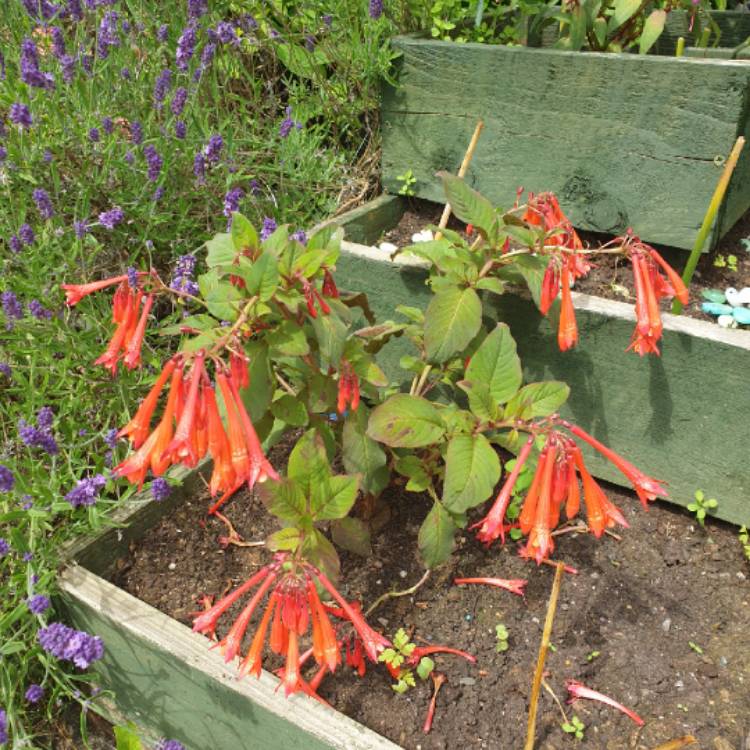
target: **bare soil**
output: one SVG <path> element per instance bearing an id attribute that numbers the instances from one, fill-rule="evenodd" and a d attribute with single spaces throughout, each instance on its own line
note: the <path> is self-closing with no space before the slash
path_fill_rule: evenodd
<path id="1" fill-rule="evenodd" d="M 750 253 L 743 246 L 742 239 L 750 237 L 750 212 L 748 212 L 722 240 L 712 252 L 703 254 L 698 264 L 690 289 L 690 301 L 684 312 L 687 316 L 713 321 L 717 319 L 702 312 L 701 305 L 705 300 L 700 293 L 705 289 L 719 289 L 723 292 L 728 286 L 740 289 L 750 285 Z M 619 257 L 603 255 L 596 259 L 593 268 L 586 278 L 578 280 L 575 287 L 577 291 L 619 301 L 635 302 L 634 286 L 630 264 Z M 438 225 L 442 211 L 442 206 L 422 199 L 411 199 L 410 205 L 397 226 L 383 234 L 383 239 L 400 247 L 412 244 L 411 236 L 429 225 Z M 657 246 L 658 250 L 675 269 L 681 274 L 689 254 L 686 250 Z M 592 233 L 580 232 L 584 244 L 595 247 L 609 241 L 611 237 Z M 733 255 L 737 258 L 737 271 L 713 265 L 718 257 Z M 448 227 L 460 232 L 466 228 L 464 224 L 452 215 Z M 662 309 L 669 310 L 670 302 L 662 301 Z"/>
<path id="2" fill-rule="evenodd" d="M 619 531 L 622 540 L 575 533 L 560 535 L 555 556 L 578 569 L 578 575 L 565 574 L 552 635 L 555 650 L 547 656 L 547 682 L 562 703 L 566 699 L 564 680 L 574 678 L 620 701 L 640 714 L 646 722 L 642 729 L 613 709 L 585 700 L 563 707 L 568 718 L 576 714 L 586 726 L 584 741 L 579 743 L 561 730 L 562 710 L 545 690 L 541 693 L 536 750 L 559 750 L 568 747 L 645 750 L 690 733 L 704 750 L 749 750 L 750 744 L 750 570 L 733 527 L 709 519 L 702 529 L 688 513 L 658 502 L 646 513 L 632 494 L 607 486 L 608 495 L 623 511 L 631 528 Z M 371 624 L 391 637 L 400 626 L 412 633 L 412 641 L 454 646 L 476 655 L 475 666 L 454 656 L 437 656 L 435 667 L 449 678 L 439 695 L 433 731 L 425 736 L 422 731 L 432 686 L 421 682 L 403 696 L 391 691 L 388 673 L 381 667 L 370 667 L 362 680 L 346 667 L 324 680 L 320 694 L 336 708 L 409 750 L 470 747 L 509 750 L 523 747 L 530 687 L 554 571 L 518 558 L 516 544 L 485 549 L 465 532 L 452 559 L 433 573 L 416 595 L 387 600 L 370 617 Z M 189 626 L 200 594 L 218 596 L 247 579 L 270 555 L 261 547 L 219 546 L 226 529 L 216 518 L 207 518 L 208 496 L 194 496 L 147 533 L 120 564 L 114 581 L 132 594 Z M 373 539 L 373 555 L 366 559 L 342 552 L 342 592 L 369 605 L 386 591 L 413 586 L 424 572 L 415 552 L 418 528 L 429 507 L 429 499 L 393 488 L 384 493 L 391 517 Z M 256 496 L 246 493 L 231 501 L 226 514 L 246 540 L 262 540 L 277 526 Z M 528 579 L 526 599 L 486 586 L 453 586 L 455 576 L 488 576 Z M 509 650 L 498 653 L 494 627 L 502 622 L 509 631 Z M 240 606 L 221 622 L 219 636 L 224 635 Z M 266 668 L 279 667 L 279 662 L 267 657 Z"/>

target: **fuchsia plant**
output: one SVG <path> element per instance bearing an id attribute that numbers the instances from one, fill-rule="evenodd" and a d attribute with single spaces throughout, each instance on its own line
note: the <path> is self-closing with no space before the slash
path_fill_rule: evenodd
<path id="1" fill-rule="evenodd" d="M 179 338 L 178 352 L 166 362 L 132 419 L 118 433 L 131 441 L 133 452 L 113 470 L 115 475 L 142 486 L 149 472 L 158 478 L 176 463 L 193 468 L 207 455 L 214 461 L 209 486 L 214 514 L 242 487 L 261 487 L 266 507 L 284 525 L 265 542 L 274 557 L 260 572 L 195 618 L 195 630 L 209 634 L 235 601 L 256 590 L 218 646 L 228 661 L 238 656 L 243 636 L 265 595 L 269 599 L 239 673 L 259 674 L 264 643 L 270 627 L 270 650 L 287 658 L 281 673 L 287 694 L 299 690 L 315 695 L 321 680 L 344 661 L 360 674 L 391 643 L 367 624 L 358 603 L 345 600 L 333 583 L 339 576 L 338 554 L 328 535 L 356 552 L 368 547 L 367 505 L 398 475 L 406 479 L 406 491 L 428 493 L 433 504 L 419 531 L 418 546 L 427 568 L 437 566 L 451 555 L 456 531 L 469 525 L 470 513 L 496 493 L 503 471 L 499 447 L 518 455 L 488 512 L 473 525 L 481 542 L 505 541 L 506 513 L 521 471 L 534 469 L 516 525 L 527 539 L 519 552 L 539 563 L 548 561 L 563 508 L 568 519 L 578 516 L 583 500 L 589 530 L 599 538 L 609 526 L 628 524 L 586 468 L 577 439 L 587 443 L 615 464 L 632 483 L 643 504 L 666 495 L 663 486 L 557 413 L 567 398 L 568 386 L 555 380 L 524 385 L 515 343 L 505 323 L 484 329 L 481 294 L 501 295 L 508 283 L 524 281 L 544 315 L 561 295 L 559 343 L 562 350 L 575 346 L 578 336 L 569 281 L 585 274 L 595 252 L 618 253 L 632 260 L 635 275 L 637 323 L 630 348 L 640 354 L 656 353 L 661 330 L 658 300 L 667 295 L 686 299 L 687 290 L 657 253 L 629 233 L 596 250 L 585 248 L 551 193 L 533 196 L 507 211 L 498 209 L 456 177 L 442 176 L 455 215 L 474 226 L 471 245 L 462 234 L 446 230 L 443 238 L 408 248 L 431 262 L 428 282 L 434 294 L 426 310 L 397 307 L 403 321 L 375 322 L 363 294 L 339 292 L 333 277 L 343 232 L 329 227 L 312 234 L 305 244 L 283 225 L 263 240 L 243 215 L 232 213 L 231 229 L 206 243 L 206 273 L 185 283 L 194 262 L 181 264 L 179 284 L 166 285 L 154 271 L 125 274 L 90 284 L 64 286 L 70 306 L 90 294 L 113 286 L 113 338 L 98 362 L 115 374 L 119 363 L 136 368 L 156 297 L 171 296 L 189 313 L 160 331 Z M 389 382 L 375 355 L 399 335 L 412 341 L 416 356 L 401 359 L 411 379 L 411 387 Z M 289 456 L 285 476 L 267 458 L 269 448 L 291 430 L 301 434 Z M 486 582 L 522 595 L 525 581 L 465 578 L 455 583 Z M 311 678 L 301 673 L 311 657 L 319 667 Z M 446 647 L 426 647 L 419 654 L 444 651 L 474 658 Z M 300 650 L 311 623 L 312 648 Z M 433 400 L 437 387 L 454 398 Z"/>

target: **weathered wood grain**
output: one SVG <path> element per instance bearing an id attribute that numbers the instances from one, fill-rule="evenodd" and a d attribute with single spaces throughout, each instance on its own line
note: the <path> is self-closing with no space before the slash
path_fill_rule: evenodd
<path id="1" fill-rule="evenodd" d="M 346 212 L 347 239 L 354 243 L 372 244 L 376 242 L 384 231 L 398 224 L 406 208 L 406 203 L 401 197 L 396 195 L 383 194 L 364 205 Z M 318 229 L 330 225 L 337 225 L 341 223 L 337 216 L 322 222 L 315 227 Z"/>
<path id="2" fill-rule="evenodd" d="M 107 643 L 104 658 L 95 666 L 102 688 L 115 691 L 118 712 L 144 727 L 150 736 L 164 736 L 179 740 L 192 750 L 237 750 L 263 748 L 278 750 L 331 750 L 397 750 L 397 746 L 349 718 L 299 693 L 286 699 L 276 678 L 264 671 L 259 680 L 248 678 L 238 681 L 234 664 L 225 665 L 218 651 L 210 650 L 208 639 L 193 633 L 190 629 L 131 596 L 81 566 L 72 565 L 61 574 L 60 584 L 69 620 L 77 627 L 98 634 Z"/>
<path id="3" fill-rule="evenodd" d="M 670 482 L 670 501 L 683 506 L 692 501 L 695 489 L 703 488 L 719 500 L 716 516 L 737 524 L 750 524 L 750 465 L 746 460 L 750 390 L 746 387 L 750 356 L 750 331 L 724 330 L 709 322 L 664 314 L 663 356 L 641 358 L 627 351 L 635 321 L 632 305 L 574 293 L 581 339 L 577 349 L 563 353 L 558 350 L 554 322 L 541 317 L 531 301 L 517 294 L 486 298 L 485 315 L 508 323 L 516 339 L 526 380 L 559 379 L 571 385 L 571 398 L 562 412 L 647 473 Z M 390 263 L 378 249 L 346 244 L 336 268 L 340 287 L 365 291 L 378 320 L 393 319 L 396 305 L 406 304 L 425 308 L 431 298 L 424 269 Z M 380 363 L 392 378 L 400 376 L 399 357 L 415 353 L 407 341 L 396 340 L 381 355 Z M 587 450 L 586 459 L 596 475 L 627 487 L 627 482 L 609 463 Z"/>
<path id="4" fill-rule="evenodd" d="M 564 209 L 577 227 L 614 234 L 630 226 L 648 241 L 690 249 L 721 171 L 715 160 L 728 154 L 741 127 L 746 128 L 750 90 L 750 63 L 732 61 L 573 52 L 445 42 L 398 36 L 392 44 L 401 55 L 396 88 L 385 86 L 383 98 L 383 184 L 392 193 L 399 188 L 396 176 L 411 167 L 417 180 L 416 195 L 441 203 L 443 190 L 435 174 L 439 169 L 456 170 L 478 118 L 484 119 L 485 128 L 467 177 L 470 183 L 499 205 L 511 205 L 518 185 L 532 191 L 551 190 L 557 193 Z M 721 230 L 750 206 L 750 192 L 740 177 L 732 184 Z"/>
<path id="5" fill-rule="evenodd" d="M 719 48 L 734 48 L 750 37 L 750 13 L 739 11 L 711 11 L 711 17 L 720 30 Z M 689 45 L 692 37 L 690 29 L 691 14 L 681 11 L 672 11 L 668 14 L 664 30 L 658 41 L 656 46 L 660 54 L 674 54 L 678 37 L 683 36 Z M 716 44 L 713 38 L 709 40 L 709 44 Z"/>

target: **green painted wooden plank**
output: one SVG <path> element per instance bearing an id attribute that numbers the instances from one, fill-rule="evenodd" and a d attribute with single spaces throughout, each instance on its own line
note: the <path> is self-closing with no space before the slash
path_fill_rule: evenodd
<path id="1" fill-rule="evenodd" d="M 517 342 L 527 381 L 555 378 L 569 383 L 572 397 L 561 413 L 584 428 L 646 472 L 670 483 L 671 502 L 684 506 L 691 502 L 695 489 L 702 488 L 720 501 L 716 516 L 737 524 L 750 524 L 750 466 L 746 460 L 750 393 L 747 387 L 747 371 L 750 360 L 750 331 L 723 330 L 713 323 L 668 315 L 664 316 L 663 356 L 642 358 L 626 351 L 634 326 L 634 306 L 580 294 L 574 295 L 581 340 L 577 349 L 562 354 L 557 348 L 556 333 L 549 320 L 541 316 L 529 300 L 514 293 L 487 299 L 485 315 L 508 323 Z M 401 303 L 425 308 L 431 297 L 424 269 L 390 264 L 377 249 L 344 243 L 344 251 L 337 264 L 337 280 L 342 289 L 350 288 L 366 292 L 378 319 L 396 318 L 395 307 Z M 407 341 L 396 340 L 380 354 L 380 364 L 392 378 L 400 377 L 399 358 L 405 354 L 415 354 Z M 589 450 L 585 454 L 594 474 L 626 487 L 628 482 L 608 463 Z"/>
<path id="2" fill-rule="evenodd" d="M 104 658 L 95 665 L 99 686 L 115 692 L 117 711 L 145 728 L 151 736 L 164 736 L 180 740 L 189 750 L 271 748 L 275 750 L 331 750 L 397 750 L 397 746 L 354 721 L 300 694 L 285 698 L 277 679 L 265 671 L 259 678 L 236 679 L 236 664 L 225 665 L 218 652 L 210 650 L 206 639 L 83 568 L 75 565 L 67 568 L 60 577 L 63 603 L 69 620 L 75 627 L 99 634 L 106 645 Z"/>
<path id="3" fill-rule="evenodd" d="M 406 203 L 400 196 L 384 194 L 361 206 L 353 209 L 338 217 L 334 217 L 319 224 L 316 229 L 332 224 L 336 225 L 347 224 L 347 239 L 353 242 L 367 244 L 374 244 L 385 231 L 398 224 L 406 208 Z"/>
<path id="4" fill-rule="evenodd" d="M 690 249 L 721 170 L 715 158 L 726 156 L 747 119 L 750 64 L 732 61 L 571 52 L 474 44 L 460 44 L 399 36 L 392 43 L 400 54 L 397 86 L 383 89 L 383 184 L 394 193 L 398 186 L 396 176 L 411 167 L 416 177 L 416 195 L 438 202 L 443 200 L 442 186 L 434 174 L 440 169 L 457 170 L 478 118 L 486 124 L 466 179 L 498 205 L 511 205 L 518 185 L 532 191 L 553 190 L 577 227 L 614 234 L 630 226 L 646 240 Z M 730 219 L 750 207 L 750 191 L 732 187 L 724 232 Z"/>

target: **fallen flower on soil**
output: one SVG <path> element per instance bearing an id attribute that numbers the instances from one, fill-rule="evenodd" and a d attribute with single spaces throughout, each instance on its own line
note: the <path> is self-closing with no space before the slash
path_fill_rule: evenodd
<path id="1" fill-rule="evenodd" d="M 600 702 L 610 706 L 622 712 L 635 722 L 639 726 L 643 726 L 644 722 L 637 714 L 608 696 L 587 687 L 575 680 L 566 680 L 566 687 L 570 695 L 568 703 L 572 703 L 575 699 L 588 699 Z"/>
<path id="2" fill-rule="evenodd" d="M 435 711 L 438 692 L 447 679 L 445 675 L 441 673 L 436 674 L 432 671 L 431 676 L 434 686 L 433 694 L 432 695 L 423 729 L 424 734 L 430 733 Z"/>
<path id="3" fill-rule="evenodd" d="M 504 589 L 520 596 L 525 596 L 524 588 L 528 581 L 524 579 L 505 579 L 486 577 L 470 577 L 468 578 L 455 578 L 453 583 L 457 585 L 474 584 L 481 584 L 493 586 Z"/>

